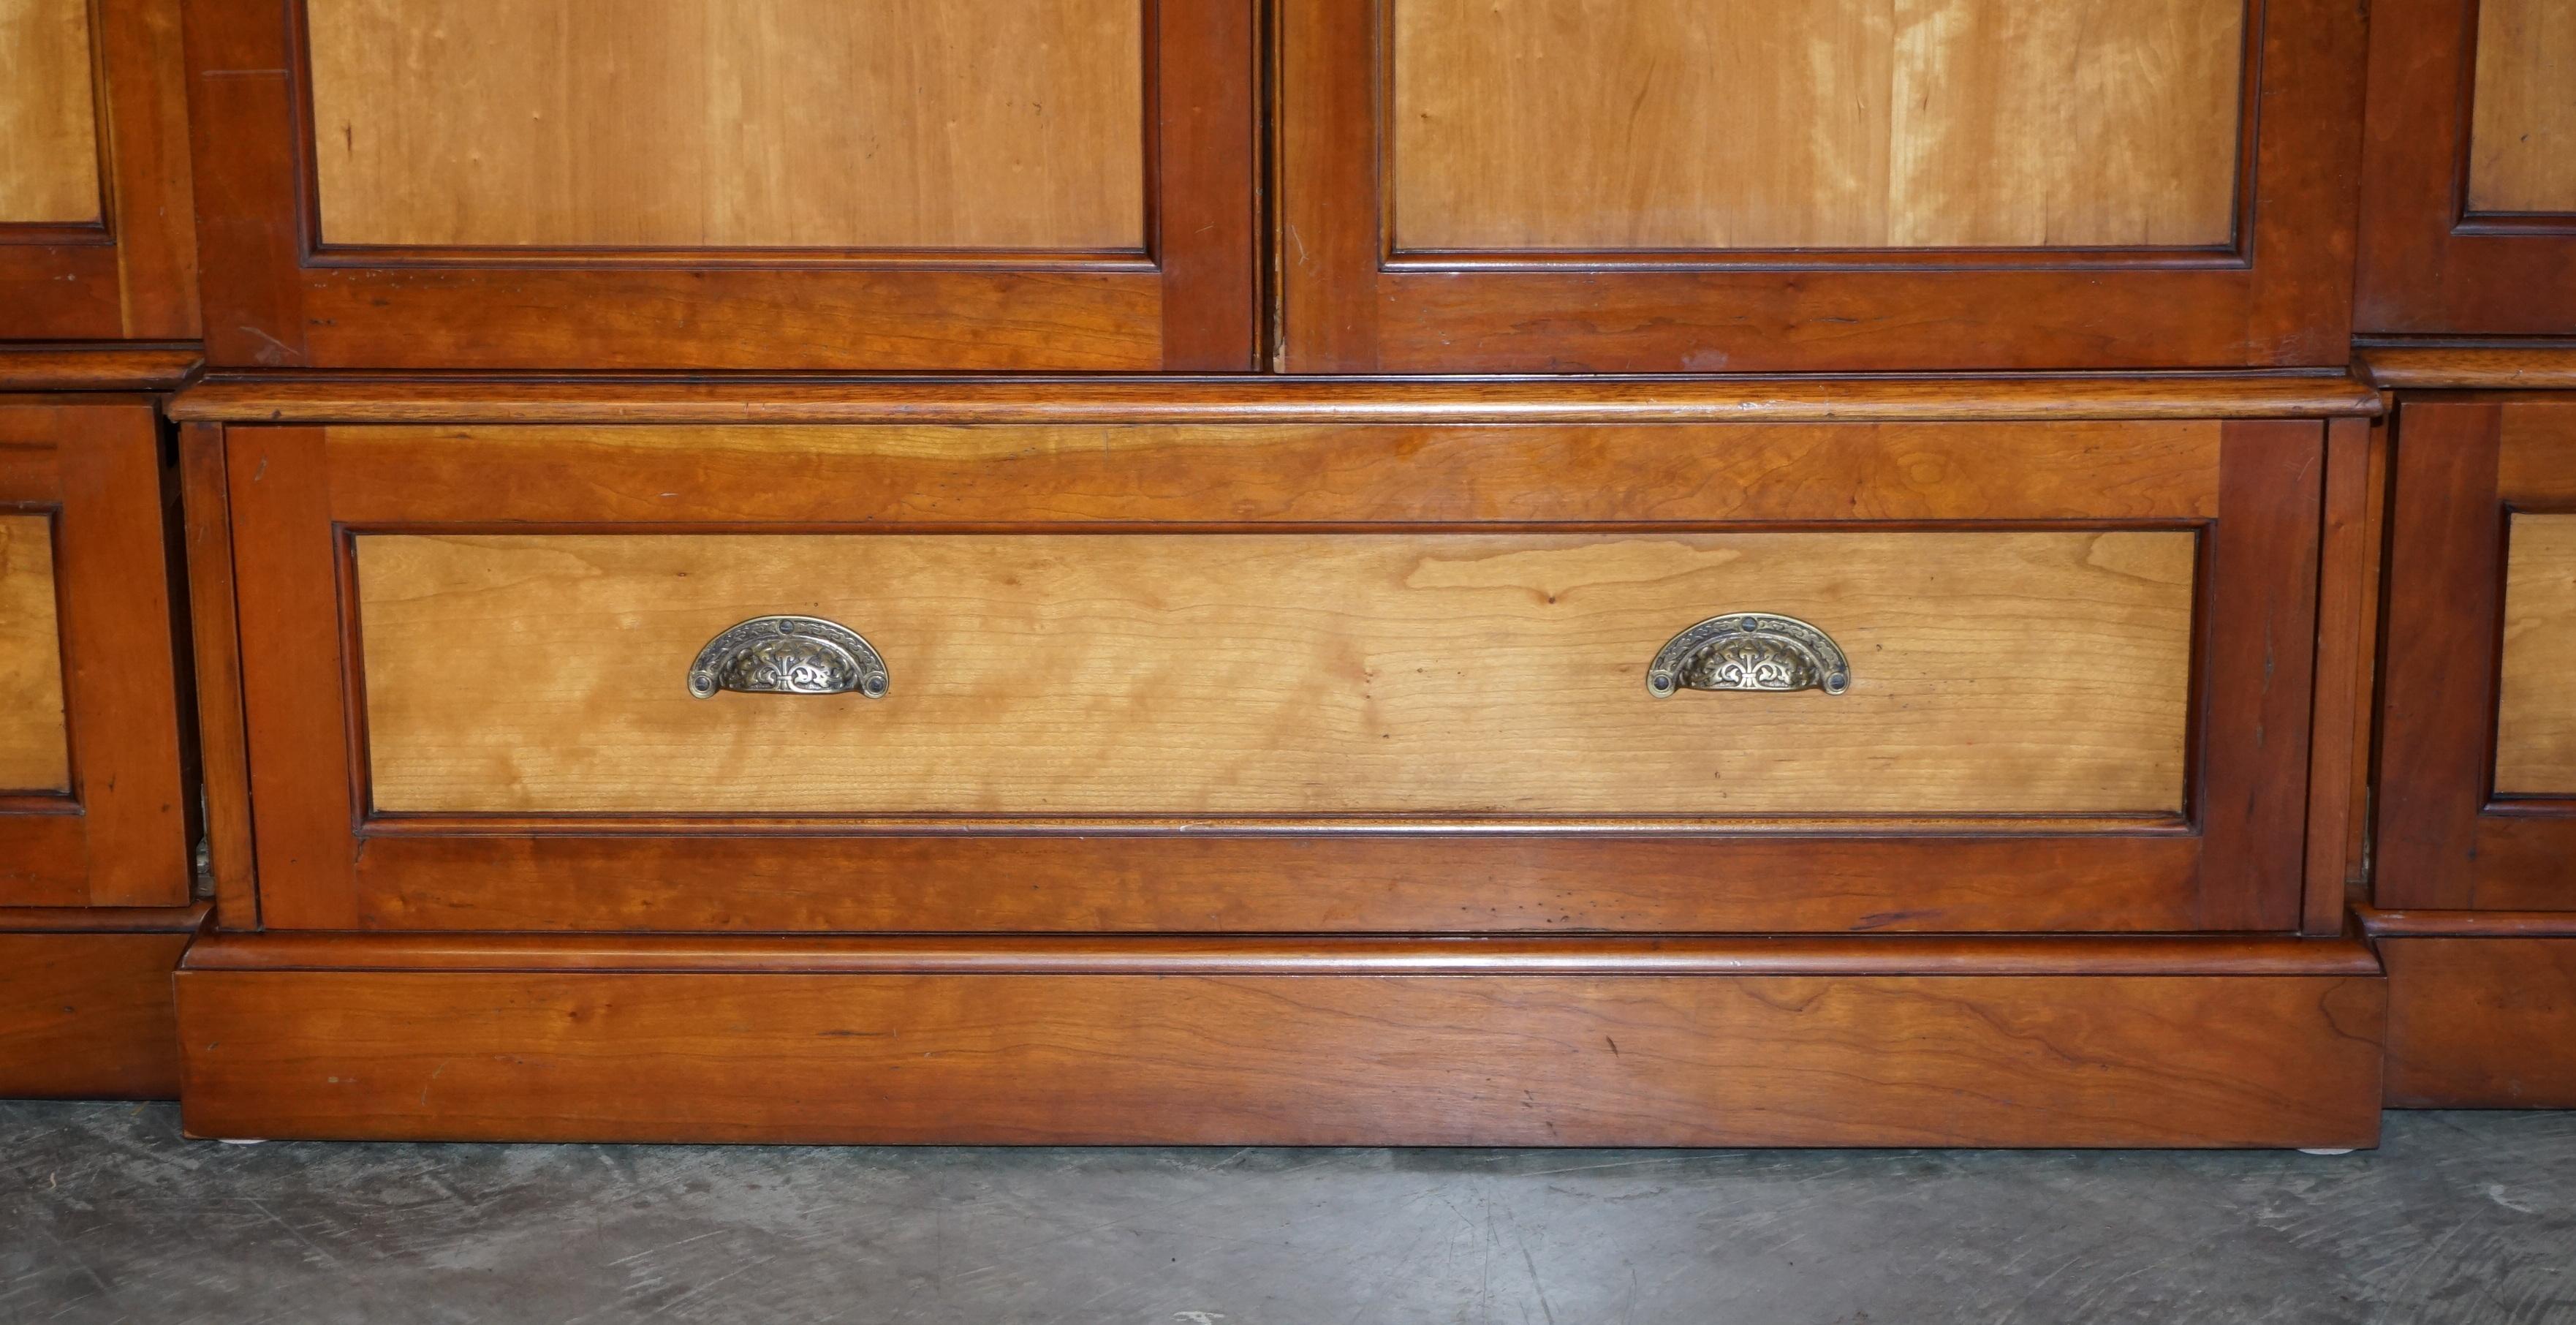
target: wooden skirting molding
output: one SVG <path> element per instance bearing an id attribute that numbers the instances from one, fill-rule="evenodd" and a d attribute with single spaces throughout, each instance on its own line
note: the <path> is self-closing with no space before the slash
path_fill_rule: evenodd
<path id="1" fill-rule="evenodd" d="M 115 343 L 79 344 L 0 345 L 0 392 L 165 391 L 177 389 L 192 379 L 202 362 L 202 349 L 192 344 L 150 345 Z"/>
<path id="2" fill-rule="evenodd" d="M 2548 339 L 2394 338 L 2361 340 L 2356 343 L 2356 372 L 2382 390 L 2576 390 L 2576 340 Z"/>
<path id="3" fill-rule="evenodd" d="M 182 953 L 203 922 L 208 908 L 202 904 L 177 908 L 0 908 L 0 1098 L 167 1099 L 178 1094 L 179 1064 L 171 978 Z"/>
<path id="4" fill-rule="evenodd" d="M 2357 940 L 1674 939 L 1670 940 L 674 939 L 223 935 L 200 947 L 180 976 L 187 1128 L 194 1136 L 837 1143 L 1607 1145 L 2360 1146 L 2375 1141 L 2383 984 Z"/>

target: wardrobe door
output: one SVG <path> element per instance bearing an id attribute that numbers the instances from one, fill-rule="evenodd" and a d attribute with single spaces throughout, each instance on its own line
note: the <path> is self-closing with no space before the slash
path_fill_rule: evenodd
<path id="1" fill-rule="evenodd" d="M 2576 333 L 2576 9 L 2559 0 L 2381 0 L 2373 7 L 2372 67 L 2357 325 L 2364 332 L 2527 334 Z"/>
<path id="2" fill-rule="evenodd" d="M 194 338 L 197 328 L 177 0 L 0 0 L 0 310 L 0 342 Z"/>
<path id="3" fill-rule="evenodd" d="M 2341 0 L 1633 0 L 1282 0 L 1281 143 L 1285 365 L 1292 371 L 1637 372 L 2341 365 L 2347 352 L 2351 193 L 2364 58 L 2361 15 Z"/>
<path id="4" fill-rule="evenodd" d="M 2390 910 L 2576 911 L 2576 704 L 2566 680 L 2576 666 L 2576 405 L 2544 396 L 2499 394 L 2485 398 L 2412 401 L 2401 406 L 2394 497 L 2382 722 L 2375 901 Z"/>
<path id="5" fill-rule="evenodd" d="M 239 367 L 518 369 L 1160 370 L 1249 368 L 1254 335 L 1254 25 L 1251 0 L 751 0 L 712 6 L 700 0 L 186 0 L 212 326 L 210 362 Z"/>
<path id="6" fill-rule="evenodd" d="M 168 484 L 153 404 L 142 397 L 0 396 L 0 908 L 183 907 L 189 903 L 195 829 L 187 751 L 181 736 L 165 512 Z M 0 933 L 23 927 L 0 915 Z M 0 1088 L 13 1078 L 0 1068 Z"/>

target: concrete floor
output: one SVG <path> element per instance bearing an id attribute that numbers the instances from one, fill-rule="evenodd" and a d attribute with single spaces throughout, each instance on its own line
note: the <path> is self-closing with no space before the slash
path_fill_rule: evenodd
<path id="1" fill-rule="evenodd" d="M 182 1141 L 172 1106 L 0 1104 L 0 1321 L 735 1322 L 1105 1322 L 1128 1325 L 1474 1322 L 1919 1325 L 1923 1322 L 2576 1322 L 2576 1114 L 2390 1114 L 2383 1149 L 2336 1159 L 2284 1153 L 977 1150 L 272 1144 L 248 1148 Z"/>

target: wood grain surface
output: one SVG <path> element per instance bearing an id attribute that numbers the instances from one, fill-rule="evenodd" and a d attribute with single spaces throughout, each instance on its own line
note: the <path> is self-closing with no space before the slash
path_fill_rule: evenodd
<path id="1" fill-rule="evenodd" d="M 2124 831 L 2102 820 L 2010 821 L 1906 827 L 1845 825 L 1842 834 L 1755 824 L 1738 833 L 1603 831 L 1412 831 L 1384 822 L 1359 831 L 1230 832 L 1178 821 L 1131 830 L 1029 831 L 1024 823 L 893 833 L 795 821 L 750 825 L 669 819 L 554 832 L 524 821 L 468 817 L 410 824 L 380 818 L 329 857 L 318 840 L 307 864 L 273 868 L 263 838 L 262 915 L 270 929 L 850 933 L 1804 933 L 2169 932 L 2243 928 L 2236 909 L 2205 906 L 2211 869 L 2203 839 L 2173 828 Z"/>
<path id="2" fill-rule="evenodd" d="M 2527 342 L 2456 345 L 2422 342 L 2372 344 L 2361 349 L 2355 358 L 2370 381 L 2388 390 L 2576 390 L 2576 342 L 2561 340 L 2535 340 Z"/>
<path id="3" fill-rule="evenodd" d="M 2576 242 L 2562 220 L 2516 211 L 2536 204 L 2564 212 L 2571 180 L 2571 78 L 2565 42 L 2576 25 L 2557 0 L 2375 0 L 2369 9 L 2370 53 L 2354 323 L 2357 332 L 2413 336 L 2565 336 L 2576 332 Z"/>
<path id="4" fill-rule="evenodd" d="M 1243 372 L 1254 367 L 1258 337 L 1258 25 L 1252 0 L 1142 5 L 1133 0 L 901 2 L 643 0 L 615 6 L 476 0 L 319 0 L 312 6 L 321 65 L 349 64 L 349 82 L 309 89 L 306 7 L 267 0 L 184 0 L 209 363 L 234 367 L 444 371 Z M 335 190 L 333 155 L 365 163 L 357 195 Z"/>
<path id="5" fill-rule="evenodd" d="M 205 821 L 205 839 L 218 923 L 227 929 L 257 929 L 259 920 L 245 723 L 242 703 L 239 605 L 235 595 L 231 514 L 225 491 L 224 429 L 216 424 L 179 425 L 186 573 L 199 778 Z"/>
<path id="6" fill-rule="evenodd" d="M 2468 201 L 2472 212 L 2525 213 L 2576 213 L 2576 9 L 2560 0 L 2479 0 L 2476 10 L 2478 28 L 2469 150 Z"/>
<path id="7" fill-rule="evenodd" d="M 2576 937 L 2411 937 L 2383 939 L 2379 946 L 2389 972 L 2387 1103 L 2394 1107 L 2457 1108 L 2576 1108 Z"/>
<path id="8" fill-rule="evenodd" d="M 2371 976 L 1975 976 L 1778 974 L 1737 976 L 787 975 L 729 972 L 430 971 L 395 968 L 288 972 L 189 970 L 179 978 L 187 1129 L 193 1136 L 646 1141 L 1084 1144 L 2358 1146 L 2376 1139 L 2383 982 Z"/>
<path id="9" fill-rule="evenodd" d="M 806 935 L 427 933 L 245 933 L 216 931 L 191 946 L 186 965 L 196 971 L 325 971 L 389 967 L 413 971 L 746 972 L 809 974 L 1224 975 L 1592 975 L 2287 976 L 2378 975 L 2381 968 L 2370 947 L 2356 940 L 2276 936 L 1924 935 L 1821 936 L 1667 935 L 1101 935 Z"/>
<path id="10" fill-rule="evenodd" d="M 1875 0 L 1648 0 L 1613 6 L 1567 0 L 1393 0 L 1393 234 L 1401 250 L 2029 247 L 2227 244 L 2234 232 L 2246 7 L 2241 0 Z"/>
<path id="11" fill-rule="evenodd" d="M 2527 395 L 2500 399 L 2496 493 L 2505 503 L 2522 510 L 2564 510 L 2576 507 L 2576 397 Z"/>
<path id="12" fill-rule="evenodd" d="M 2576 910 L 2576 819 L 2565 800 L 2512 799 L 2568 792 L 2563 690 L 2566 631 L 2560 623 L 2571 564 L 2564 527 L 2576 500 L 2576 407 L 2540 396 L 2492 394 L 2409 399 L 2399 418 L 2385 652 L 2374 899 L 2382 907 L 2411 910 Z"/>
<path id="13" fill-rule="evenodd" d="M 2510 519 L 2506 557 L 2494 783 L 2498 794 L 2576 795 L 2576 685 L 2569 684 L 2576 675 L 2576 514 L 2516 514 Z"/>
<path id="14" fill-rule="evenodd" d="M 1490 50 L 1437 57 L 1470 73 L 1407 73 L 1406 10 L 1366 0 L 1277 0 L 1280 362 L 1289 373 L 1686 373 L 2011 371 L 2337 366 L 2348 362 L 2352 219 L 2366 15 L 2345 0 L 2272 0 L 2259 7 L 2184 2 L 1902 3 L 1874 30 L 1877 4 L 1410 0 L 1444 37 L 1515 34 Z M 1862 216 L 1935 218 L 1853 247 L 1794 199 L 1810 192 L 1867 199 Z M 1925 80 L 1903 91 L 1842 70 L 1844 53 L 1882 40 L 1924 53 Z M 1835 144 L 1887 124 L 1889 164 L 1857 159 L 1845 186 Z M 1451 202 L 1407 173 L 1463 157 Z M 1422 230 L 1450 215 L 1501 221 L 1495 232 Z M 1712 55 L 1733 26 L 1761 35 L 1734 58 Z M 1407 86 L 1459 92 L 1454 104 L 1409 103 Z M 1530 198 L 1560 199 L 1565 218 L 1547 214 Z M 1533 213 L 1554 231 L 1514 232 Z M 1725 235 L 1686 218 L 1723 216 Z"/>
<path id="15" fill-rule="evenodd" d="M 2446 909 L 2472 906 L 2479 872 L 2479 811 L 2485 797 L 2494 706 L 2494 646 L 2501 581 L 2499 535 L 2503 527 L 2497 488 L 2502 407 L 2494 403 L 2463 399 L 2407 403 L 2401 412 L 2392 503 L 2381 686 L 2380 789 L 2376 814 L 2374 899 L 2380 907 Z"/>
<path id="16" fill-rule="evenodd" d="M 11 346 L 0 357 L 0 392 L 170 392 L 190 382 L 203 359 L 197 346 L 94 343 Z"/>
<path id="17" fill-rule="evenodd" d="M 1605 423 L 2040 421 L 2074 424 L 2127 420 L 2193 421 L 2378 415 L 2383 405 L 2377 389 L 2341 369 L 2313 373 L 1816 377 L 1472 379 L 986 377 L 929 383 L 884 379 L 733 381 L 667 377 L 582 380 L 506 375 L 467 379 L 275 373 L 204 380 L 170 402 L 177 420 L 283 424 L 397 422 L 456 425 L 523 423 L 1076 423 L 1080 422 Z"/>
<path id="18" fill-rule="evenodd" d="M 1842 533 L 1703 535 L 723 536 L 719 535 L 361 536 L 356 551 L 376 811 L 1239 813 L 1423 812 L 1653 814 L 2163 812 L 2181 809 L 2197 540 L 2187 532 Z M 1702 618 L 1743 610 L 1788 613 L 1821 626 L 1851 655 L 1851 693 L 1647 695 L 1644 667 L 1668 638 Z M 688 695 L 684 678 L 699 647 L 739 620 L 783 611 L 822 616 L 855 628 L 885 654 L 894 682 L 888 698 Z"/>
<path id="19" fill-rule="evenodd" d="M 163 932 L 39 932 L 11 930 L 10 913 L 0 909 L 0 1096 L 87 1099 L 165 1099 L 177 1095 L 179 1070 L 171 977 L 194 931 L 190 922 Z"/>
<path id="20" fill-rule="evenodd" d="M 0 340 L 48 350 L 109 350 L 113 341 L 183 342 L 199 336 L 195 216 L 188 151 L 187 82 L 180 67 L 179 0 L 0 0 L 0 311 Z M 136 389 L 137 381 L 105 381 L 104 389 Z"/>
<path id="21" fill-rule="evenodd" d="M 62 646 L 53 555 L 51 518 L 42 514 L 0 514 L 0 790 L 62 792 L 71 787 L 62 668 Z"/>
<path id="22" fill-rule="evenodd" d="M 322 236 L 328 244 L 695 248 L 755 247 L 1142 250 L 1146 183 L 1143 14 L 1136 0 L 759 0 L 713 6 L 698 0 L 644 0 L 611 6 L 507 0 L 312 0 L 307 9 Z"/>
<path id="23" fill-rule="evenodd" d="M 83 0 L 0 0 L 0 223 L 94 223 L 103 217 L 97 128 L 99 109 L 94 99 L 90 5 Z"/>
<path id="24" fill-rule="evenodd" d="M 2329 424 L 2323 535 L 2320 542 L 2316 669 L 2310 741 L 2307 880 L 2301 931 L 2314 936 L 2340 934 L 2347 923 L 2348 883 L 2358 880 L 2361 860 L 2353 819 L 2364 811 L 2369 743 L 2369 682 L 2375 670 L 2372 570 L 2380 558 L 2372 524 L 2371 478 L 2379 476 L 2374 468 L 2374 429 L 2370 421 L 2354 419 Z"/>
<path id="25" fill-rule="evenodd" d="M 333 519 L 361 526 L 565 521 L 974 525 L 1522 522 L 2204 520 L 2219 515 L 2220 425 L 2212 422 L 1880 424 L 1678 426 L 1619 422 L 1451 425 L 1406 423 L 1089 423 L 689 426 L 343 426 L 324 430 Z"/>

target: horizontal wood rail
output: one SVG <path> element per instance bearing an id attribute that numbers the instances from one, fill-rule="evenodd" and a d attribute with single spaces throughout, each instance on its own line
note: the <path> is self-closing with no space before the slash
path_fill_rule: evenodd
<path id="1" fill-rule="evenodd" d="M 171 412 L 179 420 L 242 423 L 606 423 L 1419 422 L 1666 422 L 1670 423 L 2049 419 L 2312 418 L 2377 415 L 2383 407 L 2373 386 L 2343 372 L 2289 371 L 2245 374 L 2147 373 L 2124 375 L 1894 375 L 1782 378 L 1303 378 L 1289 377 L 913 379 L 772 376 L 720 378 L 592 375 L 463 379 L 433 375 L 212 377 L 178 397 Z"/>
<path id="2" fill-rule="evenodd" d="M 1621 937 L 1077 936 L 912 936 L 844 937 L 272 933 L 209 935 L 188 954 L 188 970 L 701 971 L 863 974 L 1031 974 L 1598 975 L 1673 976 L 1775 974 L 2104 975 L 2377 975 L 2380 965 L 2367 947 L 2353 938 L 2309 939 L 2264 936 L 1983 938 L 1885 935 L 1865 938 L 1730 936 Z"/>

